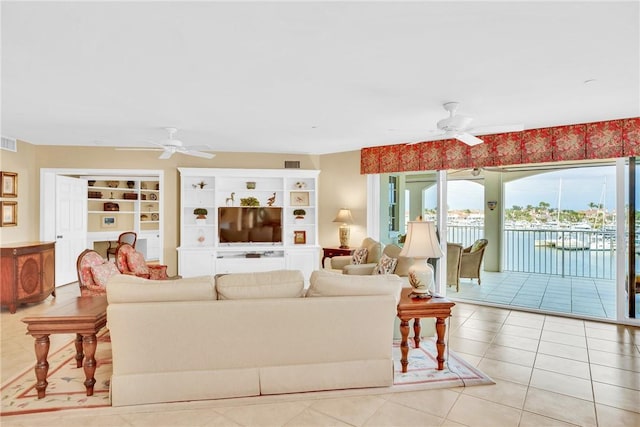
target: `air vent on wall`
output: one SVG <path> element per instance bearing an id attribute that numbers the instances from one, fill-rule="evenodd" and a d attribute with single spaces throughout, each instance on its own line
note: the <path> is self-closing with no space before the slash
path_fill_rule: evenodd
<path id="1" fill-rule="evenodd" d="M 17 141 L 15 138 L 11 138 L 3 136 L 1 138 L 1 144 L 0 148 L 6 150 L 14 152 L 17 152 Z"/>
<path id="2" fill-rule="evenodd" d="M 294 168 L 299 169 L 300 167 L 300 161 L 285 161 L 284 163 L 284 167 L 287 168 Z"/>

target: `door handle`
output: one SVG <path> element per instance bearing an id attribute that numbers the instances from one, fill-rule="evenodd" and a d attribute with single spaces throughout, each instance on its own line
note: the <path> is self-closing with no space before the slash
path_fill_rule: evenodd
<path id="1" fill-rule="evenodd" d="M 57 235 L 56 238 L 58 239 L 62 239 L 63 237 L 63 235 Z"/>

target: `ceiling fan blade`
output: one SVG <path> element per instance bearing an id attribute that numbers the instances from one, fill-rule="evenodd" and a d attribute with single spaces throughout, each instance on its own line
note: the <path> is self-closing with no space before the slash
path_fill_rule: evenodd
<path id="1" fill-rule="evenodd" d="M 467 130 L 475 135 L 490 134 L 494 134 L 512 132 L 519 132 L 524 130 L 524 124 L 507 124 L 503 125 L 497 125 L 477 126 Z"/>
<path id="2" fill-rule="evenodd" d="M 198 145 L 196 146 L 188 146 L 184 147 L 184 149 L 192 151 L 212 151 L 213 149 L 214 148 L 207 145 Z"/>
<path id="3" fill-rule="evenodd" d="M 157 158 L 162 159 L 169 159 L 174 153 L 174 151 L 170 150 L 164 150 L 164 152 Z"/>
<path id="4" fill-rule="evenodd" d="M 211 159 L 216 156 L 215 155 L 215 154 L 191 150 L 178 150 L 178 152 L 187 155 L 198 157 L 209 159 Z"/>
<path id="5" fill-rule="evenodd" d="M 117 147 L 116 150 L 121 151 L 161 151 L 164 149 L 160 148 L 133 148 Z"/>
<path id="6" fill-rule="evenodd" d="M 470 146 L 471 146 L 477 145 L 483 143 L 483 140 L 468 133 L 464 132 L 462 133 L 456 133 L 455 138 Z"/>

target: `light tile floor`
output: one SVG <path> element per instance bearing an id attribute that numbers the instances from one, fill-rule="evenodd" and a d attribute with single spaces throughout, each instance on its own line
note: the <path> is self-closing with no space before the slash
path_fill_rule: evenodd
<path id="1" fill-rule="evenodd" d="M 556 312 L 560 314 L 571 314 L 591 318 L 616 319 L 615 284 L 614 280 L 598 279 L 593 279 L 582 277 L 565 277 L 533 273 L 509 272 L 483 272 L 481 274 L 482 285 L 478 285 L 477 280 L 461 279 L 459 292 L 453 287 L 447 287 L 447 295 L 452 298 L 461 301 L 485 303 L 524 309 L 540 310 L 548 312 Z M 636 312 L 640 319 L 640 295 L 636 295 Z"/>
<path id="2" fill-rule="evenodd" d="M 0 423 L 4 426 L 272 426 L 578 426 L 640 426 L 640 328 L 467 304 L 458 302 L 449 323 L 447 340 L 450 348 L 496 380 L 495 385 L 399 393 L 385 393 L 383 389 L 276 396 L 253 398 L 64 411 L 44 414 L 2 417 Z M 57 302 L 51 297 L 43 303 L 22 307 L 13 316 L 4 308 L 1 314 L 1 342 L 2 382 L 34 363 L 33 339 L 25 334 L 25 325 L 19 320 L 25 316 L 40 313 Z M 77 286 L 69 285 L 58 289 L 58 301 L 78 296 Z M 75 337 L 71 335 L 53 335 L 51 352 Z"/>

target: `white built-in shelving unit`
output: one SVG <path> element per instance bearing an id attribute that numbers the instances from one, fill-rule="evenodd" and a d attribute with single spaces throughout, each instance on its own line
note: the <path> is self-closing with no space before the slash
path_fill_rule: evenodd
<path id="1" fill-rule="evenodd" d="M 295 169 L 235 169 L 213 168 L 180 168 L 180 217 L 179 274 L 185 277 L 240 272 L 262 271 L 280 269 L 299 269 L 303 272 L 307 281 L 312 271 L 319 268 L 319 254 L 317 217 L 317 188 L 319 171 Z M 241 200 L 250 197 L 256 198 L 260 207 L 278 207 L 282 208 L 281 229 L 281 242 L 259 242 L 227 243 L 219 240 L 218 208 L 241 206 Z M 197 220 L 194 211 L 197 207 L 207 209 L 206 220 Z M 293 212 L 299 208 L 305 211 L 304 218 L 296 218 Z"/>

